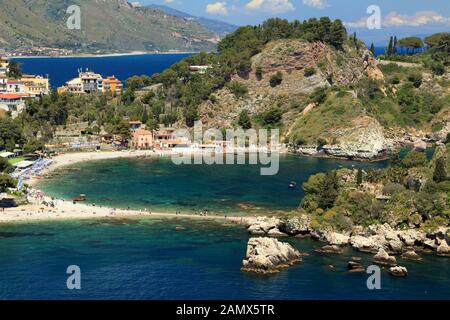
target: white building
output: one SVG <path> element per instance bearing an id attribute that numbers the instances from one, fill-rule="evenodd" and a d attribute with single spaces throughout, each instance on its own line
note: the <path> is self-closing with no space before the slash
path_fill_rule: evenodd
<path id="1" fill-rule="evenodd" d="M 25 93 L 25 85 L 22 81 L 14 79 L 8 79 L 7 82 L 7 92 L 10 93 Z"/>
<path id="2" fill-rule="evenodd" d="M 101 75 L 93 72 L 88 71 L 84 72 L 80 71 L 78 77 L 68 81 L 65 86 L 58 88 L 58 93 L 63 93 L 67 92 L 81 94 L 89 93 L 102 92 L 103 90 L 103 79 Z"/>
<path id="3" fill-rule="evenodd" d="M 30 97 L 26 94 L 14 93 L 0 93 L 0 109 L 10 113 L 13 118 L 17 117 L 17 115 L 23 111 L 25 107 L 25 100 Z"/>

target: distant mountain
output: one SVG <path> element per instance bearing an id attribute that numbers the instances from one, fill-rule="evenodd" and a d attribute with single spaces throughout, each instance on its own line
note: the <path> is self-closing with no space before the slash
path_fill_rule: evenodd
<path id="1" fill-rule="evenodd" d="M 219 20 L 209 19 L 207 18 L 194 16 L 189 14 L 164 5 L 151 4 L 146 7 L 163 11 L 169 14 L 174 16 L 183 18 L 187 20 L 199 22 L 198 23 L 207 29 L 217 34 L 222 38 L 227 34 L 232 33 L 240 27 Z"/>
<path id="2" fill-rule="evenodd" d="M 151 8 L 135 8 L 125 0 L 60 0 L 56 1 L 40 0 L 0 0 L 0 47 L 9 48 L 15 48 L 27 46 L 46 46 L 72 49 L 83 52 L 113 52 L 146 51 L 157 50 L 161 51 L 176 50 L 186 51 L 215 50 L 219 39 L 215 33 L 208 30 L 196 21 L 190 20 Z M 69 30 L 66 24 L 69 15 L 65 12 L 70 5 L 78 5 L 81 9 L 81 30 Z"/>

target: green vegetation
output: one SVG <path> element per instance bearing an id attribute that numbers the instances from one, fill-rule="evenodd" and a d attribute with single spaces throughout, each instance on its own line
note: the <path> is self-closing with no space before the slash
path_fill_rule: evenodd
<path id="1" fill-rule="evenodd" d="M 9 61 L 9 71 L 7 75 L 10 78 L 18 79 L 22 77 L 21 63 L 20 63 L 16 61 Z"/>
<path id="2" fill-rule="evenodd" d="M 248 88 L 243 84 L 237 81 L 231 81 L 231 82 L 227 84 L 228 89 L 238 98 L 240 98 L 244 96 L 248 93 Z"/>
<path id="3" fill-rule="evenodd" d="M 270 81 L 270 85 L 271 87 L 275 87 L 280 86 L 283 80 L 283 75 L 279 70 L 278 72 L 271 76 Z"/>
<path id="4" fill-rule="evenodd" d="M 250 117 L 248 113 L 248 110 L 244 110 L 240 113 L 238 121 L 239 126 L 240 126 L 245 130 L 252 128 L 252 125 Z"/>
<path id="5" fill-rule="evenodd" d="M 8 191 L 8 188 L 15 188 L 17 185 L 17 181 L 5 173 L 1 173 L 0 176 L 0 192 L 2 192 L 3 193 Z"/>
<path id="6" fill-rule="evenodd" d="M 316 74 L 316 72 L 315 68 L 309 67 L 310 68 L 306 68 L 304 71 L 304 76 L 306 77 L 310 77 Z"/>
<path id="7" fill-rule="evenodd" d="M 368 226 L 372 224 L 387 223 L 394 227 L 401 228 L 412 228 L 419 227 L 425 230 L 433 229 L 439 226 L 450 226 L 450 190 L 447 186 L 448 182 L 445 170 L 450 166 L 450 149 L 441 148 L 436 150 L 436 154 L 432 161 L 428 161 L 423 153 L 421 157 L 415 152 L 411 152 L 405 157 L 403 166 L 399 167 L 392 166 L 385 169 L 372 169 L 367 171 L 343 169 L 326 173 L 321 173 L 311 176 L 303 186 L 306 195 L 302 202 L 300 211 L 311 216 L 313 226 L 320 227 L 328 226 L 340 231 L 350 231 L 354 225 Z M 382 185 L 381 193 L 384 197 L 379 197 L 375 191 Z M 434 175 L 430 169 L 436 167 Z M 439 159 L 435 157 L 444 154 Z M 433 175 L 437 181 L 433 182 Z M 368 186 L 363 188 L 359 186 Z"/>

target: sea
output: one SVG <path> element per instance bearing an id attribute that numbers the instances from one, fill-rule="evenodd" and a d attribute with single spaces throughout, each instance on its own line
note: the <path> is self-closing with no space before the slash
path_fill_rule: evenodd
<path id="1" fill-rule="evenodd" d="M 11 59 L 21 63 L 23 73 L 41 75 L 49 78 L 52 88 L 56 88 L 62 86 L 68 81 L 78 76 L 78 70 L 89 70 L 100 74 L 105 78 L 108 76 L 114 76 L 124 82 L 133 75 L 146 75 L 150 76 L 156 73 L 160 73 L 177 62 L 191 55 L 192 54 L 143 54 L 139 55 L 103 56 L 95 57 L 49 57 L 17 58 Z"/>
<path id="2" fill-rule="evenodd" d="M 262 276 L 240 271 L 249 237 L 244 227 L 224 220 L 212 221 L 175 218 L 171 219 L 147 218 L 142 219 L 124 218 L 90 220 L 16 223 L 0 225 L 0 299 L 145 299 L 149 300 L 246 299 L 265 300 L 269 299 L 302 300 L 342 299 L 357 300 L 450 299 L 450 265 L 447 258 L 424 254 L 421 262 L 405 261 L 399 258 L 399 264 L 406 266 L 410 274 L 405 278 L 395 278 L 383 269 L 381 273 L 381 290 L 369 290 L 367 284 L 369 273 L 348 273 L 346 263 L 356 255 L 365 267 L 371 265 L 372 255 L 357 252 L 348 247 L 342 255 L 326 255 L 313 252 L 323 244 L 307 239 L 286 238 L 296 249 L 309 254 L 300 263 L 277 274 Z M 290 190 L 287 185 L 294 179 L 300 186 L 310 174 L 337 168 L 378 168 L 386 166 L 388 162 L 370 163 L 308 158 L 287 155 L 280 158 L 280 174 L 273 176 L 261 177 L 257 165 L 207 165 L 177 166 L 168 158 L 146 159 L 119 159 L 75 164 L 54 173 L 50 179 L 41 182 L 39 187 L 55 197 L 68 199 L 83 192 L 90 203 L 140 209 L 194 212 L 207 209 L 211 215 L 265 214 L 278 210 L 288 211 L 297 208 L 303 196 L 301 189 Z M 66 272 L 71 265 L 80 269 L 81 290 L 69 290 L 66 283 L 71 274 Z"/>

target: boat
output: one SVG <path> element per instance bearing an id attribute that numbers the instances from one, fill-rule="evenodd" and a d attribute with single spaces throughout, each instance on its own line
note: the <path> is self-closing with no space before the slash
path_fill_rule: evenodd
<path id="1" fill-rule="evenodd" d="M 72 201 L 75 202 L 83 202 L 87 200 L 86 197 L 86 195 L 84 194 L 80 194 L 80 196 L 76 198 L 73 198 Z"/>
<path id="2" fill-rule="evenodd" d="M 297 187 L 297 183 L 293 181 L 289 184 L 289 189 L 296 189 Z"/>

